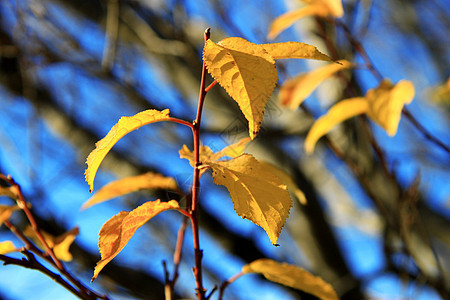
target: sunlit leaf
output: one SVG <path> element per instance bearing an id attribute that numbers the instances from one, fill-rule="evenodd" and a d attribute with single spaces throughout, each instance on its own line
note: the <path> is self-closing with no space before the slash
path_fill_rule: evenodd
<path id="1" fill-rule="evenodd" d="M 152 218 L 162 212 L 173 209 L 179 208 L 178 202 L 174 200 L 167 202 L 162 202 L 159 200 L 154 201 L 150 201 L 143 204 L 130 212 L 121 212 L 106 222 L 102 227 L 99 234 L 99 248 L 102 259 L 97 264 L 94 271 L 94 275 L 92 278 L 92 282 L 96 278 L 101 270 L 117 255 L 118 255 L 127 244 L 138 228 L 139 228 Z"/>
<path id="2" fill-rule="evenodd" d="M 431 98 L 434 102 L 448 106 L 450 106 L 450 76 L 447 81 L 433 89 L 431 94 Z"/>
<path id="3" fill-rule="evenodd" d="M 244 153 L 244 151 L 248 143 L 252 139 L 248 138 L 244 138 L 239 141 L 233 144 L 229 145 L 225 147 L 221 150 L 215 153 L 207 146 L 202 145 L 200 148 L 200 153 L 199 158 L 201 162 L 214 162 L 222 158 L 227 157 L 233 158 L 239 156 Z M 179 150 L 180 158 L 189 159 L 190 165 L 194 167 L 194 153 L 185 145 L 183 145 L 182 149 Z"/>
<path id="4" fill-rule="evenodd" d="M 341 0 L 312 0 L 307 2 L 309 4 L 296 10 L 288 12 L 276 18 L 270 25 L 268 36 L 269 39 L 273 39 L 277 36 L 283 31 L 291 26 L 297 21 L 302 18 L 309 16 L 316 16 L 323 17 L 327 16 L 336 17 L 342 17 L 344 13 Z"/>
<path id="5" fill-rule="evenodd" d="M 339 18 L 343 16 L 344 14 L 344 12 L 342 4 L 342 0 L 314 0 L 311 2 L 316 3 L 322 3 L 327 7 L 328 11 L 328 15 L 331 16 Z"/>
<path id="6" fill-rule="evenodd" d="M 9 253 L 18 251 L 18 250 L 15 246 L 12 241 L 4 241 L 0 242 L 0 254 L 2 254 L 4 255 Z"/>
<path id="7" fill-rule="evenodd" d="M 394 136 L 397 131 L 401 116 L 401 112 L 405 104 L 409 104 L 413 100 L 415 93 L 414 86 L 410 81 L 404 80 L 400 80 L 396 85 L 392 85 L 389 81 L 384 81 L 375 89 L 369 90 L 366 94 L 366 98 L 369 103 L 368 116 L 383 128 L 384 128 L 389 136 Z"/>
<path id="8" fill-rule="evenodd" d="M 329 132 L 333 127 L 347 119 L 360 114 L 365 113 L 385 130 L 388 135 L 392 136 L 396 134 L 401 115 L 402 109 L 405 104 L 409 104 L 413 99 L 415 93 L 413 84 L 409 81 L 405 80 L 400 81 L 396 85 L 392 85 L 389 81 L 385 80 L 377 88 L 368 90 L 364 98 L 360 97 L 352 98 L 343 100 L 331 107 L 327 113 L 319 118 L 313 125 L 308 134 L 305 141 L 305 150 L 308 154 L 313 152 L 316 143 L 321 137 Z"/>
<path id="9" fill-rule="evenodd" d="M 144 174 L 129 177 L 114 181 L 106 185 L 96 192 L 88 201 L 83 204 L 82 209 L 85 209 L 99 203 L 143 189 L 163 189 L 173 191 L 178 191 L 179 189 L 177 183 L 173 178 L 164 176 L 153 172 L 149 172 Z"/>
<path id="10" fill-rule="evenodd" d="M 324 300 L 335 300 L 339 299 L 332 286 L 319 277 L 313 275 L 307 271 L 297 266 L 284 263 L 279 263 L 270 259 L 259 259 L 249 264 L 245 265 L 242 269 L 242 273 L 253 273 L 262 274 L 267 279 L 271 281 L 303 291 Z"/>
<path id="11" fill-rule="evenodd" d="M 308 133 L 304 145 L 306 153 L 312 153 L 314 149 L 315 145 L 319 139 L 330 131 L 333 127 L 347 119 L 360 114 L 364 113 L 368 111 L 368 101 L 364 98 L 350 98 L 352 99 L 343 100 L 332 106 L 326 114 L 317 119 Z"/>
<path id="12" fill-rule="evenodd" d="M 56 237 L 44 231 L 40 230 L 40 232 L 48 246 L 52 249 L 55 254 L 57 258 L 63 261 L 71 261 L 73 257 L 69 250 L 69 249 L 79 232 L 78 226 L 61 235 Z M 41 242 L 34 231 L 31 227 L 27 227 L 23 234 L 29 237 L 35 242 L 37 246 L 43 250 L 45 249 Z"/>
<path id="13" fill-rule="evenodd" d="M 290 107 L 292 109 L 297 109 L 300 104 L 315 90 L 320 83 L 340 70 L 346 69 L 352 67 L 352 64 L 345 60 L 340 60 L 338 64 L 329 64 L 306 73 L 300 74 L 300 75 L 285 82 L 280 89 L 279 98 L 282 105 Z"/>
<path id="14" fill-rule="evenodd" d="M 195 168 L 195 161 L 194 152 L 189 149 L 186 145 L 183 145 L 181 149 L 179 151 L 180 158 L 189 160 L 190 165 Z M 199 155 L 199 159 L 201 162 L 210 161 L 212 156 L 214 155 L 214 153 L 210 148 L 210 147 L 203 145 L 200 146 Z"/>
<path id="15" fill-rule="evenodd" d="M 4 187 L 0 186 L 0 196 L 6 196 L 14 200 L 18 199 L 17 188 L 11 187 Z"/>
<path id="16" fill-rule="evenodd" d="M 278 78 L 274 60 L 270 54 L 260 45 L 249 42 L 244 39 L 236 37 L 232 37 L 223 40 L 217 44 L 209 40 L 206 43 L 203 57 L 209 72 L 238 104 L 241 110 L 249 123 L 249 134 L 252 140 L 255 138 L 259 131 L 263 117 L 266 104 L 272 93 Z"/>
<path id="17" fill-rule="evenodd" d="M 96 147 L 89 155 L 86 161 L 88 166 L 85 172 L 85 177 L 90 187 L 90 192 L 93 192 L 93 184 L 96 173 L 101 163 L 106 155 L 115 144 L 123 137 L 127 134 L 145 125 L 156 122 L 163 121 L 169 119 L 169 111 L 168 109 L 161 111 L 151 109 L 149 110 L 143 111 L 131 117 L 121 117 L 119 121 L 115 124 L 104 138 L 96 143 Z"/>
<path id="18" fill-rule="evenodd" d="M 0 205 L 0 225 L 2 225 L 5 221 L 9 220 L 9 219 L 14 211 L 19 210 L 19 207 L 16 205 L 8 206 L 10 205 Z"/>
<path id="19" fill-rule="evenodd" d="M 313 15 L 320 16 L 326 16 L 327 12 L 327 8 L 322 5 L 316 4 L 312 4 L 300 8 L 296 10 L 290 11 L 278 17 L 270 24 L 268 36 L 269 39 L 273 39 L 279 35 L 282 32 L 294 24 L 295 22 L 304 17 Z"/>
<path id="20" fill-rule="evenodd" d="M 305 205 L 307 204 L 307 200 L 304 194 L 294 182 L 291 176 L 281 169 L 269 163 L 265 162 L 260 162 L 264 167 L 265 168 L 271 172 L 283 182 L 287 187 L 290 192 L 294 194 L 301 204 Z"/>
<path id="21" fill-rule="evenodd" d="M 279 178 L 272 173 L 271 169 L 260 163 L 250 154 L 244 154 L 231 160 L 208 164 L 213 170 L 214 183 L 220 185 L 224 185 L 230 193 L 235 209 L 239 216 L 248 219 L 265 230 L 271 240 L 272 244 L 276 245 L 280 232 L 286 221 L 292 203 L 287 188 Z"/>
<path id="22" fill-rule="evenodd" d="M 278 43 L 262 44 L 265 50 L 275 59 L 311 59 L 325 61 L 333 61 L 329 56 L 321 52 L 314 46 L 307 44 L 299 42 L 284 42 L 282 43 Z"/>
<path id="23" fill-rule="evenodd" d="M 245 149 L 247 145 L 251 140 L 250 138 L 244 138 L 239 141 L 233 144 L 229 145 L 225 147 L 221 150 L 217 152 L 212 155 L 209 161 L 213 162 L 222 158 L 228 157 L 230 158 L 234 158 L 239 156 L 243 154 Z"/>

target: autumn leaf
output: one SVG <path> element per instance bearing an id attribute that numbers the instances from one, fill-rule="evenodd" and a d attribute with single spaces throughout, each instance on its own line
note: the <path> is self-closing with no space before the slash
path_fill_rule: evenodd
<path id="1" fill-rule="evenodd" d="M 201 162 L 214 162 L 222 158 L 227 157 L 233 158 L 239 156 L 244 153 L 245 148 L 250 140 L 250 138 L 244 138 L 239 141 L 233 144 L 229 145 L 225 147 L 221 150 L 215 153 L 207 146 L 202 145 L 200 148 L 199 158 Z M 185 145 L 183 145 L 182 149 L 179 150 L 180 158 L 187 159 L 189 160 L 191 166 L 195 168 L 194 157 L 194 153 Z"/>
<path id="2" fill-rule="evenodd" d="M 366 94 L 366 98 L 369 103 L 368 116 L 382 127 L 386 131 L 389 136 L 394 136 L 397 131 L 401 116 L 401 112 L 405 104 L 409 104 L 413 100 L 415 93 L 414 86 L 410 81 L 404 80 L 399 81 L 395 86 L 389 81 L 385 80 L 375 89 L 371 89 Z"/>
<path id="3" fill-rule="evenodd" d="M 351 68 L 352 64 L 345 60 L 340 60 L 338 64 L 329 64 L 306 73 L 301 74 L 285 82 L 282 86 L 279 93 L 279 97 L 281 104 L 292 109 L 297 109 L 300 104 L 315 90 L 320 83 L 337 72 L 344 69 Z"/>
<path id="4" fill-rule="evenodd" d="M 195 161 L 194 152 L 189 149 L 186 145 L 183 145 L 181 149 L 179 151 L 180 158 L 189 160 L 190 165 L 195 168 Z M 210 148 L 210 147 L 203 145 L 200 146 L 199 155 L 199 160 L 202 162 L 206 161 L 210 161 L 212 156 L 214 155 L 214 153 Z"/>
<path id="5" fill-rule="evenodd" d="M 305 43 L 297 42 L 285 42 L 281 43 L 262 44 L 260 45 L 275 59 L 311 59 L 325 61 L 333 61 L 329 56 L 321 52 L 314 46 Z"/>
<path id="6" fill-rule="evenodd" d="M 239 156 L 243 154 L 245 149 L 247 145 L 251 140 L 250 138 L 242 138 L 242 139 L 235 143 L 227 146 L 225 147 L 221 150 L 215 153 L 210 157 L 209 161 L 213 162 L 225 157 L 234 158 Z"/>
<path id="7" fill-rule="evenodd" d="M 86 161 L 88 166 L 85 172 L 85 178 L 90 187 L 90 192 L 92 192 L 94 187 L 93 183 L 97 171 L 104 158 L 113 146 L 123 137 L 127 134 L 145 125 L 156 122 L 168 120 L 169 118 L 169 111 L 168 109 L 161 111 L 151 109 L 149 110 L 143 111 L 131 117 L 121 117 L 119 121 L 115 124 L 104 138 L 96 143 L 96 147 L 89 155 Z"/>
<path id="8" fill-rule="evenodd" d="M 139 228 L 152 218 L 160 213 L 171 209 L 175 209 L 179 208 L 178 202 L 174 200 L 167 202 L 162 202 L 159 200 L 154 201 L 150 201 L 143 204 L 130 212 L 123 211 L 113 217 L 104 224 L 101 229 L 99 235 L 99 248 L 102 258 L 96 265 L 91 282 L 96 279 L 99 273 L 114 257 L 118 255 L 127 244 L 138 228 Z"/>
<path id="9" fill-rule="evenodd" d="M 79 233 L 79 227 L 75 227 L 67 232 L 61 235 L 56 237 L 46 232 L 41 230 L 40 232 L 44 238 L 44 239 L 48 246 L 52 249 L 54 253 L 57 258 L 63 261 L 71 261 L 73 257 L 69 250 L 71 245 Z M 29 237 L 42 249 L 44 249 L 44 247 L 34 231 L 31 227 L 27 227 L 23 234 Z"/>
<path id="10" fill-rule="evenodd" d="M 434 87 L 431 93 L 431 100 L 439 104 L 443 105 L 450 106 L 450 77 L 449 77 L 446 82 L 436 87 Z"/>
<path id="11" fill-rule="evenodd" d="M 313 275 L 307 271 L 297 266 L 284 263 L 279 263 L 270 259 L 259 259 L 246 265 L 242 269 L 243 274 L 252 273 L 262 274 L 267 279 L 274 282 L 300 290 L 315 296 L 323 300 L 335 300 L 339 299 L 332 286 L 319 277 Z"/>
<path id="12" fill-rule="evenodd" d="M 341 0 L 311 0 L 309 4 L 296 10 L 288 12 L 278 17 L 270 24 L 268 36 L 269 39 L 273 39 L 278 36 L 281 32 L 285 30 L 294 24 L 294 23 L 302 18 L 309 16 L 316 16 L 323 17 L 327 16 L 336 17 L 342 17 L 344 13 Z"/>
<path id="13" fill-rule="evenodd" d="M 9 219 L 14 211 L 19 210 L 19 207 L 16 205 L 11 206 L 7 205 L 0 205 L 0 225 L 2 225 L 5 221 L 9 220 Z"/>
<path id="14" fill-rule="evenodd" d="M 3 241 L 1 242 L 0 243 L 0 254 L 7 254 L 9 253 L 18 251 L 18 250 L 15 246 L 12 241 Z"/>
<path id="15" fill-rule="evenodd" d="M 221 41 L 217 44 L 209 40 L 206 43 L 203 58 L 209 72 L 238 104 L 242 112 L 249 123 L 249 134 L 252 140 L 255 138 L 259 131 L 263 117 L 266 104 L 270 97 L 273 91 L 278 78 L 274 60 L 270 54 L 260 45 L 249 42 L 244 39 L 236 37 L 231 37 Z"/>
<path id="16" fill-rule="evenodd" d="M 403 106 L 410 103 L 414 96 L 414 86 L 410 81 L 404 80 L 399 82 L 394 86 L 387 80 L 381 83 L 377 88 L 368 90 L 364 98 L 360 97 L 352 98 L 343 100 L 331 107 L 327 113 L 319 118 L 313 125 L 306 138 L 304 146 L 307 153 L 312 153 L 316 143 L 321 137 L 329 132 L 333 127 L 347 119 L 357 115 L 365 113 L 385 130 L 388 135 L 392 136 L 396 134 Z"/>
<path id="17" fill-rule="evenodd" d="M 106 185 L 99 190 L 86 202 L 82 205 L 82 209 L 85 209 L 102 202 L 143 189 L 162 189 L 174 191 L 179 191 L 178 185 L 174 179 L 170 177 L 166 177 L 160 174 L 149 172 L 144 174 L 129 177 L 114 181 Z"/>
<path id="18" fill-rule="evenodd" d="M 20 197 L 18 197 L 17 188 L 11 186 L 9 187 L 4 187 L 0 186 L 0 196 L 6 196 L 14 200 L 16 200 Z"/>
<path id="19" fill-rule="evenodd" d="M 320 16 L 325 16 L 327 13 L 327 9 L 322 5 L 315 4 L 311 4 L 292 11 L 290 11 L 278 17 L 271 23 L 269 28 L 268 39 L 272 40 L 278 36 L 282 32 L 294 24 L 295 22 L 304 17 L 313 15 Z"/>
<path id="20" fill-rule="evenodd" d="M 264 167 L 266 169 L 271 172 L 283 182 L 287 187 L 290 192 L 293 193 L 301 204 L 305 205 L 307 204 L 307 200 L 304 194 L 294 182 L 291 176 L 281 169 L 269 163 L 265 162 L 260 162 Z"/>
<path id="21" fill-rule="evenodd" d="M 231 160 L 214 163 L 207 163 L 213 170 L 214 184 L 224 185 L 230 193 L 235 209 L 239 216 L 248 219 L 265 230 L 271 240 L 272 244 L 276 245 L 280 232 L 286 221 L 292 203 L 286 185 L 263 164 L 259 163 L 251 154 L 244 154 Z"/>

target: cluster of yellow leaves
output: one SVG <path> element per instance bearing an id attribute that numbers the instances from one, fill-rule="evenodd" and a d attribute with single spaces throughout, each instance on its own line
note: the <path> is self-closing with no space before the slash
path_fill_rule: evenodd
<path id="1" fill-rule="evenodd" d="M 322 53 L 315 47 L 307 44 L 296 42 L 291 42 L 267 44 L 255 44 L 241 38 L 235 37 L 231 37 L 223 40 L 216 44 L 209 39 L 205 45 L 203 58 L 209 72 L 237 103 L 249 123 L 249 134 L 251 139 L 255 138 L 259 132 L 264 113 L 265 107 L 275 87 L 278 77 L 275 65 L 275 59 L 287 59 L 292 58 L 311 59 L 327 61 L 332 61 L 328 56 Z"/>
<path id="2" fill-rule="evenodd" d="M 254 273 L 261 274 L 268 280 L 281 284 L 306 292 L 323 300 L 335 300 L 339 299 L 332 286 L 319 277 L 313 275 L 307 271 L 299 267 L 285 263 L 281 263 L 268 259 L 259 259 L 246 265 L 242 269 L 242 273 L 246 274 L 249 273 Z"/>
<path id="3" fill-rule="evenodd" d="M 252 155 L 243 153 L 246 145 L 250 139 L 246 138 L 215 153 L 214 154 L 208 146 L 201 146 L 200 158 L 203 166 L 202 172 L 210 168 L 213 172 L 214 183 L 225 186 L 229 190 L 236 212 L 243 218 L 248 219 L 265 230 L 273 244 L 276 245 L 281 230 L 284 225 L 289 214 L 289 210 L 291 206 L 291 200 L 288 192 L 288 188 L 297 196 L 302 203 L 306 202 L 304 195 L 287 174 L 278 168 L 267 163 L 261 162 L 255 159 Z M 192 166 L 194 163 L 194 155 L 185 145 L 180 151 L 180 157 L 188 159 Z M 224 157 L 231 157 L 231 160 L 218 160 Z"/>
<path id="4" fill-rule="evenodd" d="M 46 232 L 41 230 L 40 232 L 44 238 L 44 239 L 48 246 L 52 249 L 54 253 L 57 258 L 63 261 L 71 261 L 73 257 L 69 250 L 70 247 L 79 233 L 78 227 L 76 227 L 63 234 L 56 237 Z M 24 234 L 32 239 L 40 249 L 45 249 L 40 240 L 37 236 L 35 232 L 31 227 L 27 227 Z"/>
<path id="5" fill-rule="evenodd" d="M 295 22 L 304 17 L 311 16 L 328 17 L 342 17 L 344 13 L 341 0 L 310 0 L 306 1 L 306 5 L 296 10 L 291 11 L 284 14 L 280 16 L 273 21 L 270 26 L 268 35 L 269 39 L 273 39 L 277 36 L 283 31 L 292 26 Z"/>
<path id="6" fill-rule="evenodd" d="M 104 224 L 101 229 L 99 235 L 99 248 L 101 255 L 101 259 L 96 265 L 92 279 L 93 282 L 101 270 L 118 254 L 119 254 L 129 241 L 136 231 L 139 228 L 152 218 L 162 212 L 165 211 L 179 208 L 178 202 L 174 200 L 167 202 L 162 202 L 159 200 L 154 201 L 150 201 L 143 204 L 130 212 L 123 211 L 113 217 Z"/>
<path id="7" fill-rule="evenodd" d="M 365 113 L 386 131 L 388 135 L 393 136 L 396 134 L 403 106 L 410 103 L 413 99 L 415 93 L 413 84 L 409 81 L 403 80 L 394 85 L 385 79 L 377 88 L 368 90 L 365 97 L 360 97 L 345 99 L 332 106 L 326 114 L 322 116 L 314 123 L 305 140 L 305 152 L 312 153 L 316 143 L 321 137 L 329 132 L 333 127 L 347 119 L 357 115 Z"/>

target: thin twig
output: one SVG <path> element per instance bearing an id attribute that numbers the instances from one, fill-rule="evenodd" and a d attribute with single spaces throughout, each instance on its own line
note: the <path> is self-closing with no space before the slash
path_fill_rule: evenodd
<path id="1" fill-rule="evenodd" d="M 222 300 L 223 299 L 223 295 L 226 287 L 227 287 L 231 284 L 236 280 L 242 276 L 246 274 L 242 272 L 240 272 L 235 275 L 222 283 L 219 290 L 219 296 L 218 300 Z"/>
<path id="2" fill-rule="evenodd" d="M 450 153 L 450 148 L 447 146 L 437 138 L 435 137 L 426 130 L 414 117 L 408 109 L 404 108 L 403 108 L 402 112 L 405 116 L 418 130 L 422 132 L 427 139 L 433 142 L 437 145 L 443 149 L 448 153 Z"/>
<path id="3" fill-rule="evenodd" d="M 191 196 L 191 203 L 187 203 L 191 205 L 191 215 L 190 217 L 192 225 L 195 261 L 194 274 L 196 281 L 196 286 L 197 296 L 199 300 L 205 300 L 205 290 L 203 287 L 201 260 L 202 262 L 203 252 L 200 247 L 199 235 L 198 212 L 198 197 L 200 185 L 200 168 L 201 163 L 199 158 L 200 156 L 200 126 L 203 106 L 206 94 L 205 88 L 207 71 L 205 62 L 203 62 L 202 73 L 197 114 L 196 118 L 193 123 L 194 149 L 194 161 L 195 165 L 193 182 Z M 210 36 L 210 28 L 205 30 L 204 37 L 205 44 Z"/>
<path id="4" fill-rule="evenodd" d="M 39 262 L 32 253 L 28 250 L 24 249 L 21 253 L 25 255 L 27 258 L 18 259 L 3 255 L 0 254 L 0 260 L 4 261 L 3 265 L 15 265 L 30 269 L 36 270 L 43 273 L 72 293 L 78 297 L 82 298 L 79 291 L 75 289 L 72 285 L 63 279 L 60 275 L 55 273 L 51 271 Z"/>

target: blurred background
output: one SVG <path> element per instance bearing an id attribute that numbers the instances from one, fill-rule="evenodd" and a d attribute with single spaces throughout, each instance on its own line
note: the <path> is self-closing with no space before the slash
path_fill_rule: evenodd
<path id="1" fill-rule="evenodd" d="M 239 272 L 244 264 L 264 257 L 301 266 L 331 283 L 342 299 L 448 299 L 450 287 L 450 140 L 449 124 L 450 6 L 446 0 L 383 1 L 343 0 L 345 14 L 338 23 L 314 17 L 305 17 L 278 36 L 275 42 L 296 41 L 309 43 L 336 59 L 348 59 L 362 67 L 328 80 L 296 111 L 280 107 L 277 97 L 278 87 L 267 106 L 261 133 L 246 149 L 257 158 L 278 165 L 291 175 L 309 200 L 304 207 L 295 200 L 277 247 L 273 247 L 263 229 L 236 215 L 227 191 L 213 184 L 210 174 L 202 177 L 200 197 L 201 246 L 204 252 L 205 287 L 209 290 Z M 94 146 L 122 116 L 129 116 L 146 109 L 170 109 L 173 116 L 190 121 L 195 118 L 202 62 L 203 32 L 209 26 L 215 43 L 228 36 L 239 36 L 255 43 L 267 43 L 268 26 L 277 16 L 301 6 L 301 2 L 276 0 L 223 1 L 179 0 L 0 0 L 0 173 L 9 174 L 20 184 L 42 229 L 57 235 L 78 225 L 80 233 L 71 249 L 75 259 L 66 266 L 87 285 L 100 256 L 97 249 L 98 233 L 103 223 L 123 209 L 129 211 L 145 201 L 178 197 L 163 190 L 137 192 L 81 211 L 80 207 L 90 196 L 84 177 L 85 159 Z M 114 299 L 164 299 L 164 259 L 171 271 L 176 237 L 182 218 L 177 212 L 165 212 L 141 228 L 121 253 L 102 271 L 92 287 Z M 179 159 L 178 151 L 184 143 L 192 149 L 191 130 L 175 124 L 157 123 L 129 134 L 114 147 L 100 167 L 95 184 L 97 189 L 112 180 L 151 171 L 174 177 L 185 192 L 190 189 L 192 169 L 186 160 Z M 319 143 L 313 156 L 303 152 L 303 140 L 314 120 L 338 100 L 354 95 L 363 95 L 367 89 L 377 87 L 378 81 L 354 46 L 359 41 L 377 70 L 393 83 L 406 78 L 414 83 L 417 95 L 403 116 L 396 137 L 390 138 L 375 124 L 363 117 L 348 120 Z M 248 135 L 247 123 L 236 105 L 218 84 L 207 95 L 203 118 L 202 143 L 216 151 Z M 40 273 L 15 266 L 0 266 L 0 299 L 74 299 L 73 295 Z M 227 288 L 224 299 L 313 299 L 308 295 L 267 281 L 256 275 L 246 275 Z M 195 284 L 191 269 L 194 265 L 191 231 L 188 227 L 176 291 L 178 298 L 193 298 Z M 280 82 L 323 65 L 320 61 L 286 60 L 277 63 Z M 3 225 L 0 229 L 0 241 L 11 240 L 18 246 L 22 245 Z M 10 221 L 20 228 L 26 228 L 26 218 L 17 212 Z M 0 204 L 11 204 L 11 200 L 1 196 Z"/>

